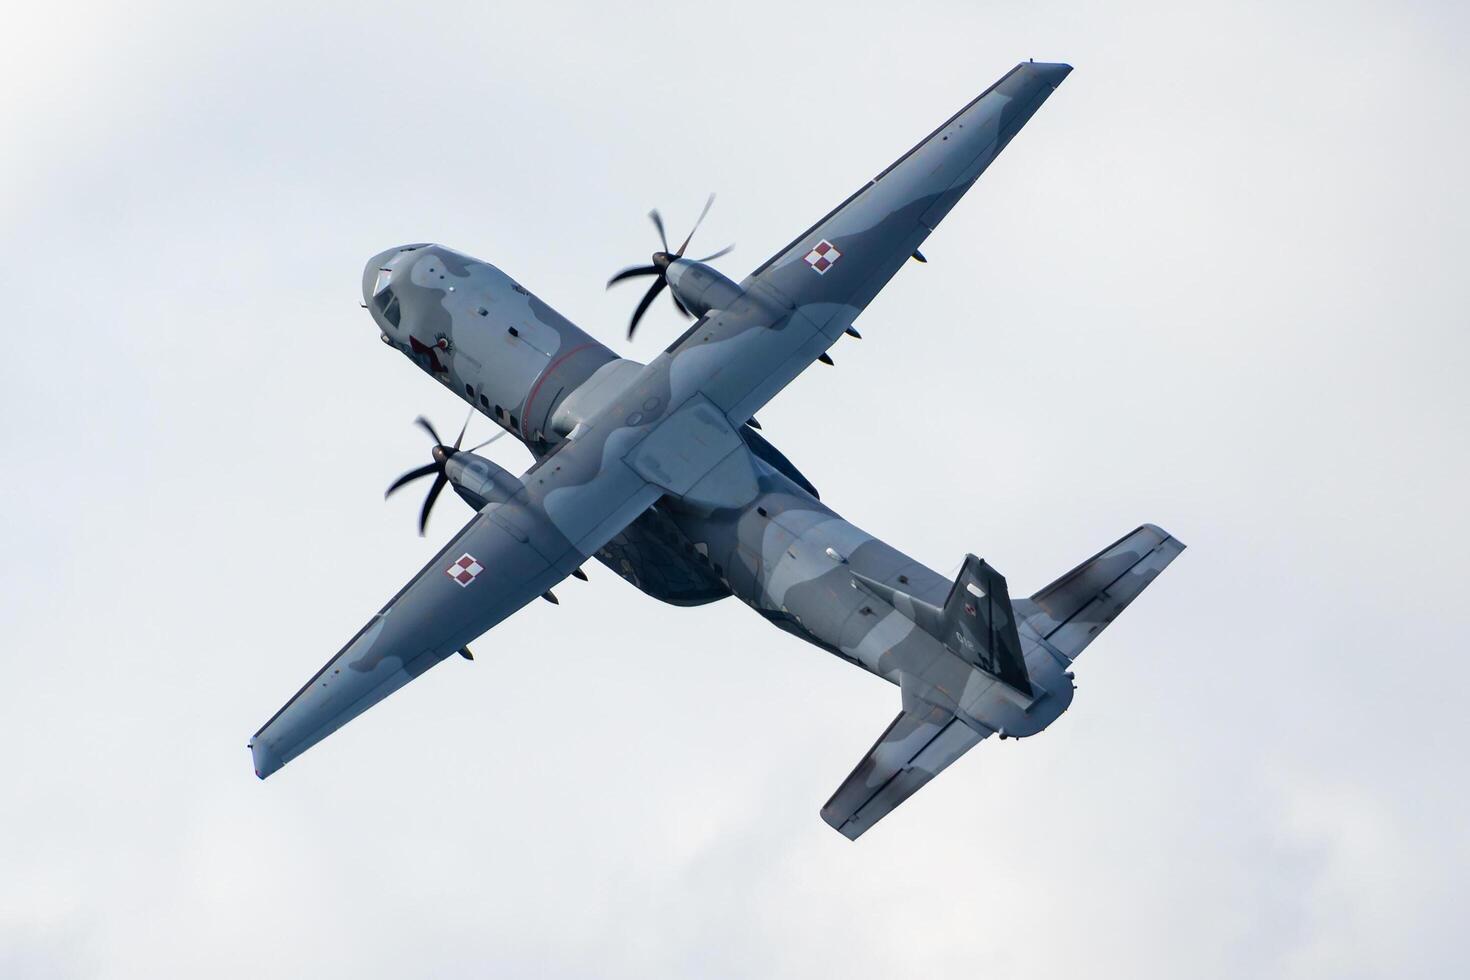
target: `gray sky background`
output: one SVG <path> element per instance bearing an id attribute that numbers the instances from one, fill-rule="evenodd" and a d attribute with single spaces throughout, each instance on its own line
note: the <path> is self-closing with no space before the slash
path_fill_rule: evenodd
<path id="1" fill-rule="evenodd" d="M 0 82 L 0 263 L 9 345 L 0 372 L 4 684 L 0 684 L 0 976 L 501 976 L 1341 978 L 1464 976 L 1470 847 L 1465 760 L 1467 479 L 1468 12 L 1456 2 L 563 6 L 353 4 L 24 4 L 9 11 Z M 383 504 L 386 483 L 428 456 L 415 414 L 456 426 L 461 403 L 381 345 L 358 301 L 360 268 L 377 249 L 434 239 L 496 263 L 600 339 L 646 361 L 683 327 L 665 302 L 629 348 L 621 337 L 638 290 L 604 292 L 606 277 L 652 251 L 651 205 L 682 234 L 710 189 L 721 195 L 699 238 L 737 280 L 1013 65 L 1032 56 L 1077 68 L 908 267 L 861 318 L 862 331 L 760 413 L 767 431 L 847 518 L 945 572 L 975 550 L 1025 595 L 1145 519 L 1165 525 L 1191 548 L 1085 655 L 1074 708 L 1041 738 L 980 746 L 854 845 L 823 825 L 816 811 L 894 715 L 896 690 L 771 628 L 734 600 L 688 611 L 655 604 L 598 566 L 477 643 L 476 663 L 448 662 L 262 784 L 252 776 L 245 740 L 469 515 L 451 496 L 419 540 L 413 493 Z M 502 441 L 490 454 L 516 473 L 530 458 Z"/>

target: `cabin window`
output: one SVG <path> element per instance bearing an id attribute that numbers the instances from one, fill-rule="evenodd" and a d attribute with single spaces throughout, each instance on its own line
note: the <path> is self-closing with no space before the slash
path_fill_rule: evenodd
<path id="1" fill-rule="evenodd" d="M 488 409 L 489 405 L 488 400 L 483 393 L 481 393 L 478 400 L 482 408 Z"/>
<path id="2" fill-rule="evenodd" d="M 493 408 L 493 413 L 497 419 L 503 419 L 505 415 L 504 409 L 500 405 L 496 404 Z"/>
<path id="3" fill-rule="evenodd" d="M 514 414 L 509 414 L 509 424 L 512 429 L 519 429 L 519 422 Z"/>
<path id="4" fill-rule="evenodd" d="M 467 383 L 465 386 L 465 391 L 466 397 L 473 398 L 473 386 Z"/>
<path id="5" fill-rule="evenodd" d="M 508 330 L 509 335 L 513 337 L 519 337 L 519 331 L 514 327 L 510 327 Z"/>

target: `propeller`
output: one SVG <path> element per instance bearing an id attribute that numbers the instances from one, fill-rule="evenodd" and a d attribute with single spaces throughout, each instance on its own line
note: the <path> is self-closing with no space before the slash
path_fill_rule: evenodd
<path id="1" fill-rule="evenodd" d="M 677 250 L 670 252 L 668 241 L 662 217 L 657 209 L 650 211 L 649 216 L 660 236 L 661 250 L 651 255 L 651 264 L 629 267 L 615 274 L 607 283 L 608 287 L 625 280 L 645 276 L 657 277 L 637 306 L 630 322 L 627 337 L 631 340 L 641 319 L 658 294 L 668 285 L 666 270 L 675 260 L 683 257 L 693 235 L 703 221 L 715 199 L 715 195 L 711 193 L 693 227 Z M 734 248 L 733 244 L 695 261 L 707 262 L 729 253 Z M 687 317 L 692 315 L 671 290 L 670 296 L 679 312 Z"/>
<path id="2" fill-rule="evenodd" d="M 433 462 L 404 473 L 391 484 L 385 493 L 385 499 L 399 489 L 413 481 L 432 474 L 437 474 L 422 507 L 419 520 L 419 535 L 424 535 L 428 518 L 436 500 L 448 482 L 446 467 L 449 460 L 461 452 L 473 452 L 491 443 L 505 434 L 504 429 L 469 450 L 460 449 L 468 424 L 474 413 L 473 408 L 453 444 L 446 445 L 430 422 L 421 415 L 414 422 L 426 431 L 435 444 L 432 450 Z"/>

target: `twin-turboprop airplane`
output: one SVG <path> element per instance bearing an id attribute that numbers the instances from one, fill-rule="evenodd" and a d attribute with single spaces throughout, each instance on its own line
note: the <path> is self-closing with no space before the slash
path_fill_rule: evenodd
<path id="1" fill-rule="evenodd" d="M 1184 548 L 1155 525 L 1141 526 L 1029 598 L 1011 599 L 1003 576 L 971 554 L 953 582 L 844 520 L 819 500 L 815 487 L 757 431 L 755 412 L 845 335 L 858 336 L 853 322 L 920 245 L 1071 70 L 1068 65 L 1021 63 L 738 284 L 706 264 L 664 243 L 649 264 L 620 272 L 612 281 L 652 276 L 628 333 L 663 289 L 696 322 L 647 366 L 618 356 L 496 268 L 439 245 L 409 245 L 380 253 L 366 265 L 362 293 L 383 340 L 527 445 L 537 462 L 519 478 L 455 442 L 449 446 L 421 419 L 435 442 L 432 462 L 401 477 L 391 488 L 433 474 L 419 529 L 446 484 L 477 513 L 250 741 L 256 773 L 262 779 L 409 681 L 457 653 L 470 658 L 469 643 L 531 601 L 596 558 L 647 594 L 674 605 L 696 605 L 735 595 L 777 626 L 900 687 L 901 711 L 820 812 L 830 825 L 854 840 L 972 746 L 991 735 L 1021 737 L 1039 733 L 1062 714 L 1073 700 L 1073 660 Z"/>

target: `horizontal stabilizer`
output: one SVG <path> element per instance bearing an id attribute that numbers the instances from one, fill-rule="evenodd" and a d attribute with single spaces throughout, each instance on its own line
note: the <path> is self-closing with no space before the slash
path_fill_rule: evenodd
<path id="1" fill-rule="evenodd" d="M 1157 526 L 1149 524 L 1137 528 L 1026 600 L 1017 601 L 1017 612 L 1023 622 L 1069 659 L 1073 659 L 1185 549 L 1185 545 Z"/>
<path id="2" fill-rule="evenodd" d="M 823 820 L 850 839 L 856 839 L 984 737 L 961 722 L 948 710 L 905 697 L 905 707 L 821 810 Z"/>
<path id="3" fill-rule="evenodd" d="M 1052 686 L 1047 670 L 1055 680 L 1066 665 L 1057 663 L 1059 653 L 1069 662 L 1184 549 L 1184 545 L 1156 526 L 1145 524 L 1027 599 L 1009 600 L 1005 579 L 978 558 L 969 555 L 942 609 L 854 572 L 856 583 L 943 641 L 952 650 L 1014 687 L 1030 694 L 1034 691 L 1020 651 L 1029 650 L 1041 690 L 1031 711 L 1045 713 L 1051 705 L 1050 717 L 1038 719 L 1043 728 L 1070 704 L 1070 685 Z M 947 709 L 924 701 L 921 686 L 905 674 L 899 677 L 904 709 L 820 811 L 825 822 L 854 840 L 990 733 L 985 724 L 968 726 Z M 988 664 L 956 648 L 985 652 Z M 1017 618 L 1026 630 L 1017 630 Z"/>

